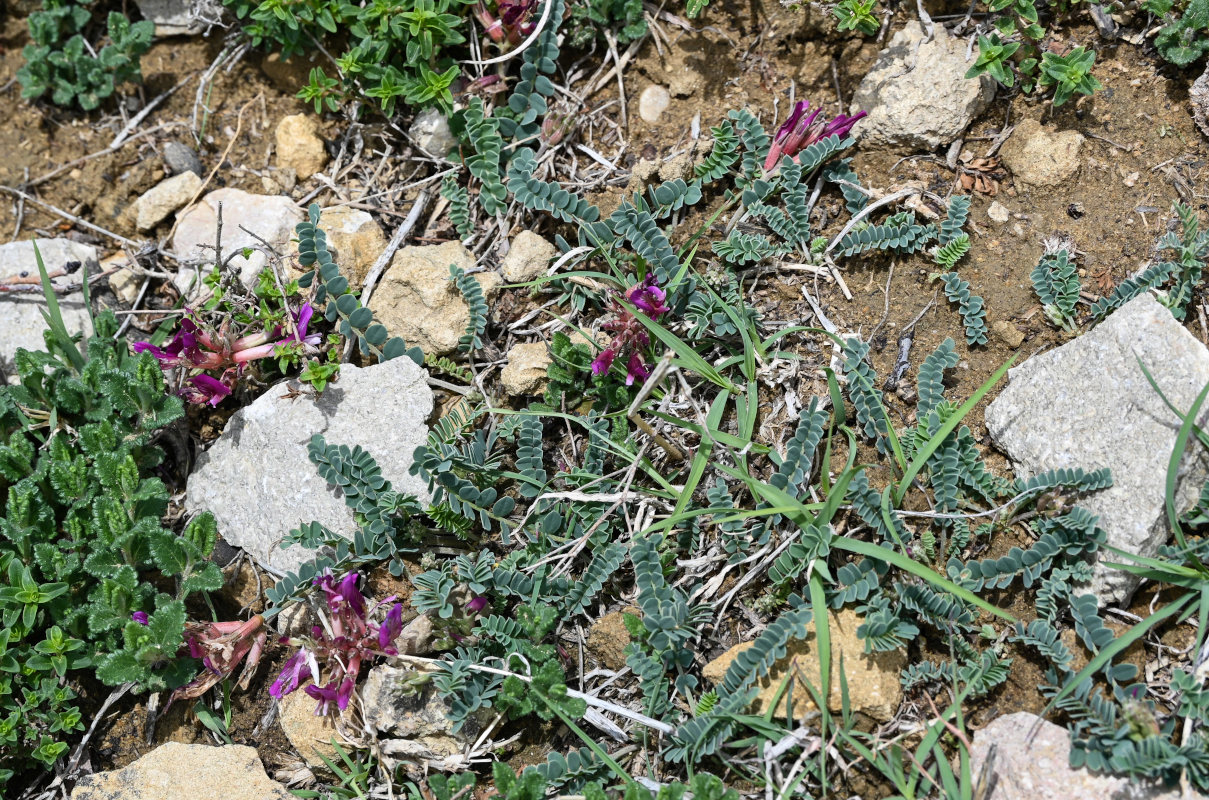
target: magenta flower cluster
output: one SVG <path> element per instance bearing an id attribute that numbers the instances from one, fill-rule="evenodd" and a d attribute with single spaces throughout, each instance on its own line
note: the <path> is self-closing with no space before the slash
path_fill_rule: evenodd
<path id="1" fill-rule="evenodd" d="M 809 113 L 810 102 L 804 100 L 796 103 L 788 118 L 778 129 L 764 165 L 764 172 L 771 172 L 780 162 L 783 156 L 790 156 L 797 163 L 797 155 L 804 149 L 817 142 L 834 135 L 846 136 L 857 121 L 866 116 L 866 112 L 862 111 L 852 116 L 841 114 L 830 120 L 823 116 L 820 108 Z"/>
<path id="2" fill-rule="evenodd" d="M 151 352 L 165 371 L 176 368 L 202 371 L 187 380 L 178 394 L 190 403 L 217 405 L 231 393 L 237 379 L 250 361 L 272 356 L 278 347 L 299 344 L 312 353 L 321 340 L 318 334 L 308 335 L 308 328 L 315 310 L 305 302 L 294 315 L 295 334 L 282 338 L 281 326 L 276 326 L 271 330 L 235 338 L 230 335 L 225 324 L 220 330 L 216 330 L 187 316 L 182 319 L 180 327 L 169 343 L 163 348 L 144 342 L 133 344 L 135 353 Z M 219 370 L 219 377 L 205 373 Z"/>
<path id="3" fill-rule="evenodd" d="M 398 655 L 394 643 L 402 629 L 402 604 L 394 602 L 380 624 L 370 620 L 376 610 L 394 601 L 393 596 L 371 605 L 358 588 L 359 576 L 355 571 L 338 580 L 328 571 L 313 582 L 324 594 L 327 613 L 321 617 L 322 624 L 313 626 L 310 637 L 294 637 L 282 642 L 300 647 L 286 662 L 280 675 L 270 688 L 270 695 L 280 698 L 296 690 L 308 679 L 314 682 L 305 686 L 306 693 L 318 701 L 316 715 L 327 714 L 334 706 L 342 711 L 348 706 L 362 665 L 374 657 Z"/>
<path id="4" fill-rule="evenodd" d="M 520 44 L 523 38 L 532 32 L 535 22 L 532 18 L 537 4 L 536 0 L 497 0 L 495 14 L 489 9 L 487 3 L 480 1 L 473 11 L 474 15 L 484 26 L 486 34 L 496 43 L 501 45 L 505 43 L 514 47 Z"/>
<path id="5" fill-rule="evenodd" d="M 649 336 L 643 324 L 624 306 L 613 297 L 610 301 L 615 318 L 604 323 L 601 327 L 613 333 L 613 340 L 596 356 L 591 365 L 592 374 L 602 375 L 608 372 L 615 359 L 628 355 L 626 385 L 645 380 L 649 375 L 649 369 L 645 362 L 645 351 L 649 344 Z M 628 288 L 624 293 L 624 299 L 653 321 L 670 310 L 666 303 L 666 292 L 657 285 L 654 275 L 648 274 L 644 280 Z"/>

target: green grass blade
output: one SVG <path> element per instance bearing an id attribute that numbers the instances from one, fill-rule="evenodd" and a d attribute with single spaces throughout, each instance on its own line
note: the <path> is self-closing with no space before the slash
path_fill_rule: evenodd
<path id="1" fill-rule="evenodd" d="M 39 272 L 46 308 L 41 310 L 45 320 L 61 350 L 69 359 L 77 372 L 84 370 L 86 359 L 74 342 L 63 321 L 61 310 L 52 284 L 36 241 L 33 245 L 36 262 Z M 84 281 L 88 277 L 85 270 Z"/>
<path id="2" fill-rule="evenodd" d="M 1042 717 L 1046 716 L 1060 700 L 1101 669 L 1113 658 L 1140 639 L 1151 629 L 1164 620 L 1178 613 L 1188 605 L 1194 595 L 1186 594 L 1161 610 L 1144 619 L 1116 638 L 1091 659 L 1084 668 L 1068 681 L 1064 687 L 1059 691 L 1041 713 Z"/>
<path id="3" fill-rule="evenodd" d="M 999 368 L 938 430 L 929 440 L 906 469 L 894 494 L 894 506 L 899 507 L 912 481 L 951 432 L 956 429 L 961 422 L 1006 373 L 1017 357 L 1013 356 Z"/>

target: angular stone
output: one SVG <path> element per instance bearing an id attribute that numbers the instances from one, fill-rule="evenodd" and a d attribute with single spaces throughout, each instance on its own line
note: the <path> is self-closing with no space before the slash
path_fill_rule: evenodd
<path id="1" fill-rule="evenodd" d="M 241 226 L 261 237 L 280 252 L 285 253 L 296 224 L 302 220 L 302 212 L 289 197 L 251 194 L 238 189 L 222 188 L 208 193 L 197 203 L 182 212 L 172 242 L 173 250 L 181 260 L 213 264 L 219 207 L 222 203 L 223 225 L 222 244 L 224 257 L 244 248 L 260 248 L 260 242 L 244 231 Z M 249 289 L 254 288 L 259 274 L 268 262 L 265 254 L 260 249 L 255 249 L 246 257 L 240 254 L 231 259 L 231 265 L 239 269 L 241 282 Z M 184 296 L 191 296 L 195 273 L 193 269 L 182 266 L 174 283 Z"/>
<path id="2" fill-rule="evenodd" d="M 455 285 L 450 281 L 449 265 L 455 264 L 468 271 L 475 266 L 474 256 L 458 241 L 438 245 L 405 247 L 395 254 L 370 300 L 369 307 L 393 335 L 401 336 L 409 346 L 417 345 L 427 354 L 439 356 L 453 353 L 469 322 L 469 308 Z M 485 272 L 474 274 L 489 302 L 502 280 L 497 273 Z"/>
<path id="3" fill-rule="evenodd" d="M 512 242 L 508 253 L 501 262 L 500 272 L 506 282 L 519 283 L 532 281 L 542 275 L 551 262 L 558 254 L 557 248 L 538 234 L 526 230 L 518 234 Z"/>
<path id="4" fill-rule="evenodd" d="M 1080 163 L 1079 157 L 1084 135 L 1074 130 L 1050 131 L 1043 128 L 1037 120 L 1027 119 L 1018 124 L 1000 150 L 1000 156 L 1017 181 L 1032 187 L 1056 186 L 1067 180 L 1079 169 Z"/>
<path id="5" fill-rule="evenodd" d="M 547 369 L 551 362 L 551 358 L 545 342 L 516 344 L 508 353 L 508 362 L 501 371 L 500 378 L 503 388 L 511 396 L 518 396 L 539 394 L 543 391 L 547 378 Z"/>
<path id="6" fill-rule="evenodd" d="M 189 203 L 202 185 L 202 179 L 192 171 L 185 171 L 164 180 L 138 198 L 135 203 L 136 225 L 139 231 L 147 231 L 152 229 L 169 215 Z"/>
<path id="7" fill-rule="evenodd" d="M 850 708 L 880 721 L 887 721 L 896 713 L 902 697 L 900 672 L 906 665 L 906 653 L 901 650 L 865 654 L 863 643 L 855 633 L 863 621 L 853 610 L 845 609 L 838 612 L 829 611 L 829 632 L 831 639 L 831 669 L 828 705 L 833 711 L 842 709 L 842 691 L 839 666 L 842 656 L 848 689 Z M 807 638 L 789 642 L 785 656 L 775 663 L 769 674 L 757 682 L 759 692 L 751 707 L 752 713 L 761 714 L 768 710 L 782 683 L 792 674 L 793 712 L 796 718 L 817 709 L 802 681 L 806 681 L 818 692 L 821 674 L 813 620 Z M 721 682 L 732 661 L 753 643 L 747 642 L 736 645 L 703 668 L 702 676 L 715 685 Z M 776 713 L 784 717 L 786 696 L 782 695 Z"/>
<path id="8" fill-rule="evenodd" d="M 0 280 L 23 276 L 37 279 L 39 273 L 34 252 L 35 240 L 49 274 L 76 265 L 71 274 L 53 280 L 56 286 L 79 286 L 88 270 L 98 268 L 96 248 L 66 239 L 39 239 L 21 241 L 0 245 Z M 43 335 L 46 325 L 41 313 L 45 305 L 41 291 L 26 293 L 0 293 L 0 361 L 11 362 L 19 348 L 35 351 L 45 350 Z M 70 333 L 92 334 L 91 319 L 79 291 L 57 296 L 65 325 Z"/>
<path id="9" fill-rule="evenodd" d="M 323 141 L 318 134 L 318 123 L 315 115 L 308 113 L 282 117 L 275 130 L 276 156 L 279 169 L 293 169 L 299 180 L 305 180 L 323 169 L 327 161 L 327 154 Z"/>
<path id="10" fill-rule="evenodd" d="M 994 96 L 995 83 L 988 75 L 969 80 L 964 76 L 977 56 L 976 48 L 967 62 L 967 42 L 949 36 L 939 24 L 935 26 L 932 42 L 924 42 L 925 32 L 918 22 L 910 22 L 893 36 L 887 48 L 860 84 L 853 98 L 851 111 L 865 110 L 870 115 L 856 124 L 853 133 L 864 142 L 894 147 L 931 149 L 953 142 L 989 104 Z"/>
<path id="11" fill-rule="evenodd" d="M 1024 478 L 1056 468 L 1112 469 L 1113 486 L 1080 498 L 1077 504 L 1098 516 L 1109 545 L 1142 556 L 1153 556 L 1169 536 L 1165 510 L 1165 479 L 1180 422 L 1151 387 L 1138 363 L 1141 359 L 1173 406 L 1186 411 L 1209 380 L 1209 351 L 1173 318 L 1171 312 L 1146 293 L 1121 307 L 1093 330 L 1054 350 L 1034 356 L 1009 372 L 1010 383 L 986 409 L 985 420 L 993 441 L 1010 458 L 1018 476 Z M 1209 474 L 1209 461 L 1191 446 L 1180 466 L 1176 497 L 1179 512 L 1191 507 Z M 1097 564 L 1091 588 L 1101 602 L 1128 603 L 1140 580 L 1128 573 Z M 1205 409 L 1200 424 L 1209 422 L 1209 409 Z"/>
<path id="12" fill-rule="evenodd" d="M 1010 218 L 1010 213 L 1007 208 L 998 201 L 993 201 L 987 211 L 989 219 L 998 224 L 1002 224 L 1008 222 Z"/>
<path id="13" fill-rule="evenodd" d="M 377 737 L 384 765 L 393 768 L 393 763 L 404 762 L 410 774 L 427 770 L 450 771 L 465 769 L 467 764 L 464 754 L 477 737 L 482 728 L 481 720 L 473 716 L 466 720 L 457 733 L 453 732 L 448 703 L 440 697 L 430 680 L 417 685 L 411 680 L 431 669 L 426 665 L 411 669 L 384 666 L 375 667 L 370 673 L 360 691 L 366 734 Z"/>
<path id="14" fill-rule="evenodd" d="M 1023 342 L 1025 337 L 1023 332 L 1018 329 L 1012 322 L 1005 320 L 997 320 L 992 325 L 992 330 L 996 337 L 1010 348 L 1015 349 L 1019 347 Z"/>
<path id="15" fill-rule="evenodd" d="M 999 717 L 975 733 L 970 752 L 970 769 L 973 776 L 983 775 L 985 761 L 992 756 L 986 768 L 986 798 L 1028 798 L 1034 800 L 1194 800 L 1205 797 L 1199 793 L 1183 794 L 1177 786 L 1167 790 L 1160 782 L 1150 780 L 1133 781 L 1128 777 L 1090 771 L 1086 768 L 1072 769 L 1069 765 L 1070 744 L 1069 733 L 1063 728 L 1028 712 L 1018 712 Z"/>
<path id="16" fill-rule="evenodd" d="M 342 494 L 320 477 L 306 452 L 312 434 L 322 434 L 331 445 L 363 446 L 376 460 L 395 490 L 428 499 L 427 482 L 409 473 L 414 449 L 427 440 L 426 422 L 434 402 L 425 371 L 404 357 L 364 368 L 343 364 L 338 382 L 331 384 L 319 398 L 286 396 L 285 385 L 275 386 L 232 416 L 220 438 L 200 457 L 187 483 L 186 508 L 190 513 L 212 510 L 223 538 L 231 545 L 244 548 L 258 563 L 275 571 L 294 570 L 313 553 L 297 546 L 282 550 L 278 545 L 283 537 L 301 524 L 315 521 L 350 539 L 358 528 Z"/>
<path id="17" fill-rule="evenodd" d="M 326 235 L 329 248 L 333 251 L 333 257 L 352 287 L 359 292 L 369 271 L 388 244 L 387 240 L 381 228 L 369 213 L 362 210 L 338 206 L 321 211 L 320 227 Z"/>
<path id="18" fill-rule="evenodd" d="M 283 786 L 267 776 L 255 748 L 241 745 L 213 746 L 170 742 L 160 746 L 122 769 L 84 776 L 76 785 L 71 795 L 71 800 L 293 800 L 293 795 Z"/>
<path id="19" fill-rule="evenodd" d="M 118 253 L 101 261 L 100 267 L 103 272 L 115 269 L 117 270 L 108 276 L 107 281 L 110 288 L 122 303 L 131 306 L 137 298 L 141 285 L 141 281 L 129 267 L 129 261 L 124 253 Z"/>

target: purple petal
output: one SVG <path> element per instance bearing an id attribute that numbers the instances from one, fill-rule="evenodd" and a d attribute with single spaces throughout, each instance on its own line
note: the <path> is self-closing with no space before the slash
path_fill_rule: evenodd
<path id="1" fill-rule="evenodd" d="M 641 354 L 635 351 L 631 356 L 627 365 L 627 373 L 626 386 L 632 385 L 636 380 L 645 381 L 649 375 L 649 371 L 644 363 Z"/>
<path id="2" fill-rule="evenodd" d="M 336 693 L 337 704 L 339 709 L 342 711 L 346 709 L 348 705 L 355 686 L 355 684 L 352 678 L 346 678 L 342 683 Z"/>
<path id="3" fill-rule="evenodd" d="M 318 701 L 318 703 L 315 713 L 318 717 L 324 715 L 328 712 L 331 703 L 337 700 L 337 691 L 329 686 L 331 685 L 321 687 L 314 684 L 310 684 L 305 687 L 305 692 L 310 696 Z"/>
<path id="4" fill-rule="evenodd" d="M 147 613 L 143 611 L 134 611 L 131 616 L 132 620 L 142 625 L 146 626 L 149 622 L 149 618 Z"/>
<path id="5" fill-rule="evenodd" d="M 378 639 L 380 648 L 384 650 L 390 648 L 394 641 L 398 636 L 402 630 L 402 604 L 396 603 L 388 613 L 384 622 L 378 632 Z"/>
<path id="6" fill-rule="evenodd" d="M 272 697 L 281 698 L 297 689 L 301 681 L 313 677 L 309 662 L 309 652 L 303 647 L 297 651 L 284 665 L 281 673 L 277 680 L 272 684 L 269 691 Z"/>
<path id="7" fill-rule="evenodd" d="M 221 381 L 209 375 L 201 374 L 191 379 L 181 393 L 187 401 L 196 404 L 209 404 L 215 408 L 225 397 L 231 395 L 231 388 Z"/>
<path id="8" fill-rule="evenodd" d="M 365 612 L 365 597 L 357 590 L 357 585 L 359 578 L 359 574 L 355 572 L 349 572 L 341 581 L 337 591 L 339 595 L 359 616 L 363 617 Z"/>
<path id="9" fill-rule="evenodd" d="M 488 598 L 485 596 L 478 596 L 471 600 L 466 606 L 467 611 L 477 614 L 487 607 L 488 603 Z"/>
<path id="10" fill-rule="evenodd" d="M 598 376 L 607 373 L 612 363 L 616 356 L 616 352 L 610 347 L 601 351 L 591 363 L 591 370 L 593 374 Z"/>
<path id="11" fill-rule="evenodd" d="M 810 107 L 809 101 L 803 100 L 795 103 L 794 107 L 790 114 L 782 125 L 778 129 L 774 139 L 779 141 L 792 130 L 802 116 Z"/>
<path id="12" fill-rule="evenodd" d="M 298 313 L 296 321 L 296 341 L 303 341 L 307 339 L 307 334 L 309 323 L 313 317 L 314 311 L 313 307 L 308 303 L 304 303 Z"/>

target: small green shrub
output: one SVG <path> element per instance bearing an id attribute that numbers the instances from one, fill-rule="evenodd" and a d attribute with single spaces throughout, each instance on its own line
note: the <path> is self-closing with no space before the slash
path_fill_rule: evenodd
<path id="1" fill-rule="evenodd" d="M 112 95 L 116 86 L 124 82 L 142 80 L 138 57 L 148 50 L 154 33 L 154 24 L 148 21 L 131 22 L 122 13 L 110 12 L 107 19 L 108 44 L 99 47 L 100 36 L 93 36 L 90 29 L 93 16 L 86 4 L 77 4 L 68 0 L 46 0 L 41 10 L 30 15 L 28 20 L 31 42 L 22 50 L 26 63 L 17 72 L 22 88 L 22 96 L 28 99 L 40 98 L 48 93 L 52 102 L 65 107 L 75 104 L 86 111 L 96 109 L 102 101 Z"/>
<path id="2" fill-rule="evenodd" d="M 453 100 L 450 86 L 459 74 L 456 57 L 447 50 L 466 41 L 462 31 L 466 14 L 467 0 L 407 0 L 401 3 L 382 0 L 359 4 L 336 0 L 260 0 L 223 0 L 244 24 L 244 30 L 255 46 L 279 52 L 284 59 L 315 49 L 312 41 L 348 43 L 337 63 L 339 74 L 330 78 L 321 67 L 312 68 L 308 84 L 300 89 L 298 96 L 314 105 L 317 113 L 326 108 L 334 111 L 343 100 L 363 95 L 375 101 L 386 115 L 392 114 L 398 102 L 420 106 L 436 106 L 449 110 Z"/>
<path id="3" fill-rule="evenodd" d="M 17 351 L 18 385 L 0 385 L 0 568 L 4 577 L 0 607 L 0 790 L 16 773 L 51 767 L 68 749 L 67 738 L 84 727 L 82 713 L 74 704 L 73 671 L 92 667 L 101 681 L 114 686 L 128 682 L 156 691 L 181 685 L 192 676 L 194 661 L 174 659 L 182 641 L 185 599 L 193 592 L 216 590 L 223 581 L 217 567 L 207 560 L 216 538 L 214 519 L 206 514 L 191 521 L 180 536 L 162 526 L 170 494 L 160 479 L 151 474 L 164 458 L 153 442 L 154 433 L 183 415 L 181 399 L 166 393 L 163 375 L 153 355 L 131 356 L 124 342 L 113 339 L 118 324 L 108 311 L 96 320 L 96 333 L 82 353 L 63 327 L 51 302 L 52 331 L 46 334 L 47 352 Z"/>

